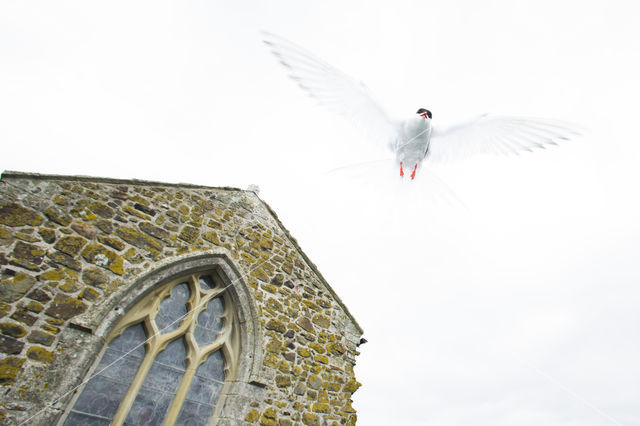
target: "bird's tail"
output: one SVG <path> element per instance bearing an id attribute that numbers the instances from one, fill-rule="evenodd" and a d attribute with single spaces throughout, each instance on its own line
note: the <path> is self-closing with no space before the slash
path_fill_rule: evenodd
<path id="1" fill-rule="evenodd" d="M 385 159 L 373 160 L 336 167 L 322 174 L 322 177 L 332 180 L 338 180 L 341 185 L 347 184 L 366 192 L 370 192 L 380 198 L 389 197 L 389 203 L 404 208 L 422 210 L 426 207 L 430 211 L 435 205 L 466 209 L 465 205 L 452 189 L 429 168 L 424 163 L 418 171 L 414 180 L 399 175 L 396 159 Z"/>

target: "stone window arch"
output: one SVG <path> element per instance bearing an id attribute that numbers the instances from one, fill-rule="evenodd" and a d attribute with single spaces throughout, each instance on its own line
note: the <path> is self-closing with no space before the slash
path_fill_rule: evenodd
<path id="1" fill-rule="evenodd" d="M 153 273 L 132 287 L 136 289 L 123 297 L 121 302 L 129 302 L 127 309 L 115 305 L 110 318 L 105 318 L 106 322 L 113 324 L 105 334 L 104 344 L 83 386 L 69 405 L 65 418 L 60 423 L 65 425 L 88 424 L 187 424 L 191 425 L 206 424 L 221 415 L 225 394 L 232 393 L 235 383 L 248 381 L 254 366 L 253 334 L 246 331 L 256 328 L 246 325 L 247 310 L 253 310 L 240 280 L 222 257 L 204 257 L 176 263 Z"/>

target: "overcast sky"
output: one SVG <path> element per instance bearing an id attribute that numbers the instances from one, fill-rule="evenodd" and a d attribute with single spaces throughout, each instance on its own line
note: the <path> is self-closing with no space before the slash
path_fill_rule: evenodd
<path id="1" fill-rule="evenodd" d="M 75 174 L 240 187 L 258 183 L 260 191 L 364 328 L 369 343 L 361 347 L 356 373 L 363 386 L 353 397 L 361 425 L 640 425 L 640 203 L 638 197 L 640 146 L 637 127 L 640 95 L 640 8 L 635 1 L 298 1 L 170 2 L 0 1 L 0 169 L 59 174 Z M 348 123 L 319 107 L 292 83 L 259 39 L 260 29 L 272 31 L 298 43 L 345 72 L 365 82 L 387 109 L 401 118 L 424 106 L 433 112 L 433 126 L 452 123 L 484 112 L 556 118 L 588 127 L 588 135 L 552 149 L 518 157 L 481 157 L 423 172 L 410 184 L 375 166 L 325 174 L 338 166 L 382 158 Z"/>

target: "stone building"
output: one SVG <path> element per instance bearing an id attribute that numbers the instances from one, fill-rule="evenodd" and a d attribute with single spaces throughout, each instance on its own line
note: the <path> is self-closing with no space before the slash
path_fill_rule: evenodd
<path id="1" fill-rule="evenodd" d="M 170 424 L 355 425 L 356 417 L 350 398 L 360 385 L 352 373 L 362 329 L 269 207 L 253 191 L 153 182 L 4 172 L 0 181 L 0 391 L 0 419 L 2 424 Z"/>

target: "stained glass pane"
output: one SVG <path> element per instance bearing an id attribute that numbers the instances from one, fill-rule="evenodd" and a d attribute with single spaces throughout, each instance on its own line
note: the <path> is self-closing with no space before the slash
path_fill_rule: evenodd
<path id="1" fill-rule="evenodd" d="M 215 282 L 213 280 L 210 276 L 201 276 L 199 279 L 199 283 L 202 290 L 210 290 L 215 288 L 216 286 Z"/>
<path id="2" fill-rule="evenodd" d="M 156 316 L 155 321 L 161 333 L 167 333 L 176 329 L 179 328 L 182 318 L 187 314 L 187 308 L 186 304 L 190 295 L 189 287 L 187 283 L 182 283 L 175 286 L 172 290 L 170 297 L 165 298 L 160 304 L 159 310 Z"/>
<path id="3" fill-rule="evenodd" d="M 185 372 L 186 366 L 186 350 L 183 339 L 176 339 L 167 345 L 164 351 L 157 355 L 133 404 L 125 423 L 138 425 L 157 424 L 162 422 Z"/>
<path id="4" fill-rule="evenodd" d="M 146 334 L 142 323 L 137 324 L 129 327 L 123 331 L 121 335 L 113 339 L 108 346 L 109 348 L 122 353 L 126 353 L 131 352 L 132 355 L 139 357 L 144 357 L 145 351 L 143 343 L 146 341 Z"/>
<path id="5" fill-rule="evenodd" d="M 212 413 L 218 398 L 224 382 L 224 360 L 221 351 L 216 351 L 208 357 L 206 361 L 198 367 L 190 388 L 176 423 L 180 425 L 206 425 Z"/>
<path id="6" fill-rule="evenodd" d="M 213 412 L 214 406 L 211 405 L 195 403 L 187 400 L 183 404 L 181 411 L 175 425 L 180 426 L 201 426 L 208 425 Z"/>
<path id="7" fill-rule="evenodd" d="M 126 392 L 128 385 L 114 381 L 99 375 L 91 379 L 81 394 L 73 408 L 73 412 L 81 412 L 94 414 L 104 418 L 111 419 L 115 414 L 120 403 Z M 65 424 L 69 425 L 76 424 L 70 422 L 69 416 Z"/>
<path id="8" fill-rule="evenodd" d="M 146 390 L 148 389 L 141 389 L 131 410 L 124 423 L 126 425 L 138 426 L 155 425 L 161 425 L 166 413 L 167 412 L 174 395 L 167 395 L 161 392 Z"/>
<path id="9" fill-rule="evenodd" d="M 108 419 L 89 414 L 83 413 L 72 412 L 67 418 L 65 424 L 66 425 L 106 426 L 110 425 L 110 419 Z"/>
<path id="10" fill-rule="evenodd" d="M 225 379 L 224 370 L 224 357 L 221 350 L 218 350 L 208 356 L 207 360 L 199 366 L 196 372 L 196 377 L 201 377 L 209 380 L 216 381 L 223 383 Z"/>
<path id="11" fill-rule="evenodd" d="M 198 315 L 198 322 L 194 332 L 194 336 L 199 346 L 204 346 L 213 342 L 221 330 L 223 325 L 222 315 L 224 311 L 224 305 L 221 297 L 217 297 L 208 302 L 207 308 Z"/>
<path id="12" fill-rule="evenodd" d="M 143 344 L 146 338 L 142 323 L 127 328 L 120 336 L 112 340 L 106 349 L 95 371 L 94 375 L 88 382 L 75 404 L 72 412 L 65 421 L 65 425 L 101 424 L 102 419 L 108 423 L 115 414 L 119 405 L 142 361 L 145 351 Z"/>

